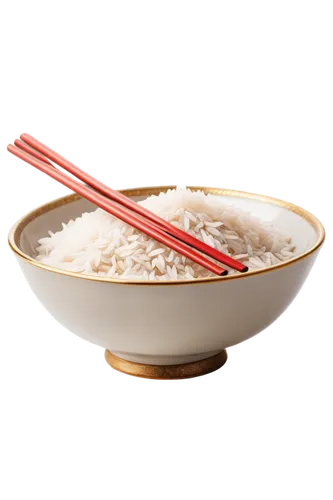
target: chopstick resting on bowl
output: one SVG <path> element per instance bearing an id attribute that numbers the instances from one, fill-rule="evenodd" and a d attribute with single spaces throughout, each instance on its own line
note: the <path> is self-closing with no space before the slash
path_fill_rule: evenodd
<path id="1" fill-rule="evenodd" d="M 127 208 L 150 221 L 173 237 L 220 262 L 225 265 L 242 273 L 248 271 L 248 268 L 242 263 L 225 254 L 172 225 L 167 221 L 137 203 L 119 192 L 107 186 L 88 174 L 42 143 L 28 134 L 22 134 L 20 137 L 23 142 L 19 141 L 16 145 L 29 153 L 28 149 L 24 149 L 27 145 L 33 148 L 33 156 L 39 153 L 47 158 L 55 163 L 101 194 Z"/>
<path id="2" fill-rule="evenodd" d="M 17 147 L 18 146 L 8 145 L 8 151 L 51 177 L 112 215 L 179 253 L 204 267 L 218 276 L 224 276 L 229 272 L 206 258 L 204 256 L 183 244 L 166 233 L 155 225 L 134 213 L 130 210 L 107 198 L 103 195 L 82 184 L 60 171 L 55 167 Z"/>
<path id="3" fill-rule="evenodd" d="M 7 145 L 7 151 L 58 182 L 91 201 L 113 215 L 176 251 L 187 257 L 220 276 L 227 275 L 226 271 L 202 256 L 177 241 L 181 241 L 212 257 L 228 266 L 241 272 L 245 272 L 249 269 L 241 263 L 191 236 L 177 228 L 117 191 L 108 187 L 100 181 L 51 148 L 28 132 L 22 132 L 19 137 L 14 140 L 14 145 L 11 143 Z M 97 193 L 68 175 L 72 175 L 95 189 Z M 58 170 L 62 168 L 65 172 Z"/>

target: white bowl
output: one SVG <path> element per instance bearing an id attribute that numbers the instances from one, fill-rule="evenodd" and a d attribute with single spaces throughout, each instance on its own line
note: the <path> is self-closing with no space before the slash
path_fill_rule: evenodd
<path id="1" fill-rule="evenodd" d="M 144 282 L 123 281 L 67 272 L 42 264 L 34 259 L 37 240 L 46 235 L 48 230 L 56 231 L 61 229 L 61 224 L 95 208 L 92 204 L 74 194 L 48 203 L 26 215 L 15 224 L 9 235 L 9 242 L 33 291 L 48 311 L 66 328 L 82 338 L 105 348 L 108 362 L 117 369 L 136 375 L 154 378 L 180 378 L 202 374 L 217 368 L 226 361 L 225 349 L 249 338 L 263 330 L 279 317 L 292 301 L 302 286 L 314 263 L 325 236 L 322 224 L 310 213 L 292 204 L 264 196 L 231 190 L 195 187 L 223 198 L 224 202 L 248 210 L 265 221 L 271 221 L 277 229 L 292 237 L 296 247 L 296 256 L 289 261 L 260 270 L 218 278 L 208 278 L 196 281 Z M 174 187 L 172 186 L 126 190 L 122 192 L 136 200 Z"/>

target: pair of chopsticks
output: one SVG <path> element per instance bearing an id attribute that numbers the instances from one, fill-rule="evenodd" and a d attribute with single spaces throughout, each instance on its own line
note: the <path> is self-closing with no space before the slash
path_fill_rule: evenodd
<path id="1" fill-rule="evenodd" d="M 227 266 L 241 272 L 245 272 L 249 269 L 241 263 L 179 229 L 121 193 L 110 188 L 76 166 L 54 151 L 28 134 L 21 134 L 20 139 L 14 141 L 15 146 L 8 144 L 8 151 L 43 172 L 101 208 L 112 215 L 202 266 L 217 275 L 224 276 L 229 272 L 191 248 L 194 248 Z M 51 161 L 64 169 L 87 185 L 87 186 L 75 180 L 56 168 Z"/>

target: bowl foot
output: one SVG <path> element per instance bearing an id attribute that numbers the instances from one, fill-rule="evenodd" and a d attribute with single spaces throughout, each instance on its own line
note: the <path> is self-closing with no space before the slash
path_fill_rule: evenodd
<path id="1" fill-rule="evenodd" d="M 106 350 L 105 353 L 105 357 L 108 364 L 113 368 L 121 372 L 138 377 L 163 380 L 191 378 L 192 377 L 200 376 L 214 371 L 223 366 L 227 360 L 227 354 L 226 349 L 210 357 L 196 361 L 183 364 L 163 365 L 154 365 L 137 363 L 123 359 Z"/>

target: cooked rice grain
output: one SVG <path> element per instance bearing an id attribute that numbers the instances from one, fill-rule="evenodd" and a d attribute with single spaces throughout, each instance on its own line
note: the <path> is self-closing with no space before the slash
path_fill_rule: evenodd
<path id="1" fill-rule="evenodd" d="M 75 220 L 62 225 L 62 229 L 55 233 L 49 231 L 47 236 L 40 239 L 36 250 L 37 260 L 51 266 L 73 272 L 126 280 L 164 281 L 173 280 L 190 280 L 214 276 L 209 271 L 185 257 L 168 248 L 102 210 L 98 209 L 93 212 L 84 214 Z M 259 269 L 288 260 L 294 255 L 295 248 L 290 237 L 282 235 L 269 224 L 263 222 L 246 212 L 224 204 L 221 198 L 198 191 L 193 192 L 185 188 L 178 188 L 156 196 L 151 196 L 139 203 L 143 206 L 167 220 L 175 226 L 181 229 L 230 256 L 235 257 L 251 269 Z M 230 274 L 236 272 L 230 269 Z"/>

